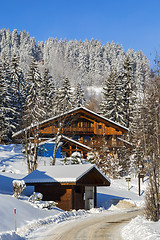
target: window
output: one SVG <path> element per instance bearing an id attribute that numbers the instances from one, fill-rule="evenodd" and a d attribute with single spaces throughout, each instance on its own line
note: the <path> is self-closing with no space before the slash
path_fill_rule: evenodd
<path id="1" fill-rule="evenodd" d="M 89 127 L 91 127 L 91 122 L 87 122 L 87 127 L 91 128 Z"/>
<path id="2" fill-rule="evenodd" d="M 85 127 L 90 128 L 91 127 L 91 123 L 89 122 L 83 122 L 83 127 Z"/>
<path id="3" fill-rule="evenodd" d="M 98 125 L 98 129 L 102 129 L 102 125 Z"/>
<path id="4" fill-rule="evenodd" d="M 85 142 L 87 142 L 91 140 L 91 137 L 89 136 L 83 136 L 84 143 Z"/>
<path id="5" fill-rule="evenodd" d="M 73 140 L 78 140 L 76 141 L 80 140 L 80 136 L 78 135 L 72 137 Z"/>
<path id="6" fill-rule="evenodd" d="M 74 127 L 78 127 L 78 122 L 74 122 Z"/>
<path id="7" fill-rule="evenodd" d="M 87 122 L 83 122 L 83 127 L 87 127 Z"/>

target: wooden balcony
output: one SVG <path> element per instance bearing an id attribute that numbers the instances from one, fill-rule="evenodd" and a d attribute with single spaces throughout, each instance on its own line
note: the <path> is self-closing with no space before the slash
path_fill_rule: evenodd
<path id="1" fill-rule="evenodd" d="M 63 133 L 66 134 L 72 134 L 70 133 L 79 134 L 94 134 L 94 128 L 82 127 L 66 127 L 63 129 Z"/>

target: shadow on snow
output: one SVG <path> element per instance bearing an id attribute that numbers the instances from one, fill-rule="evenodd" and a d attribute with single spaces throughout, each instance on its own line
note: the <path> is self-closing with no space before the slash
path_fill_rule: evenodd
<path id="1" fill-rule="evenodd" d="M 112 195 L 109 195 L 101 193 L 97 193 L 97 207 L 104 207 L 106 210 L 110 208 L 112 204 L 113 205 L 116 205 L 119 201 L 124 199 L 124 198 Z"/>

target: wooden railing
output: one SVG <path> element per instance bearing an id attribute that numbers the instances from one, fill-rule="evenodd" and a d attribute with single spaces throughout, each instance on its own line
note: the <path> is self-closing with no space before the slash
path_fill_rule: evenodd
<path id="1" fill-rule="evenodd" d="M 63 129 L 63 133 L 67 133 L 69 132 L 72 133 L 70 132 L 79 133 L 94 133 L 94 128 L 82 127 L 66 127 Z"/>
<path id="2" fill-rule="evenodd" d="M 68 133 L 73 133 L 77 134 L 80 133 L 86 133 L 84 134 L 94 133 L 94 128 L 82 127 L 64 127 L 62 131 L 63 134 Z M 42 135 L 43 133 L 45 134 L 49 133 L 47 134 L 56 134 L 58 130 L 57 128 L 48 128 L 50 129 L 41 130 Z"/>

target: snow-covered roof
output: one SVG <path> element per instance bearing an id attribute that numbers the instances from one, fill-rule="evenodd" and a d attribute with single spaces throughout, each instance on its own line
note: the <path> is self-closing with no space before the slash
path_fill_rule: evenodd
<path id="1" fill-rule="evenodd" d="M 102 119 L 111 123 L 112 124 L 113 124 L 127 131 L 130 130 L 124 126 L 123 126 L 120 124 L 111 120 L 104 117 L 88 109 L 84 107 L 81 107 L 81 108 L 94 115 L 101 118 Z"/>
<path id="2" fill-rule="evenodd" d="M 63 140 L 63 139 L 70 142 L 74 143 L 74 144 L 82 147 L 87 149 L 91 151 L 93 149 L 77 141 L 65 136 L 66 135 L 62 135 L 61 138 L 62 142 Z M 46 143 L 53 143 L 51 142 L 55 143 L 56 138 L 57 137 L 53 138 L 47 140 L 40 143 L 39 145 L 42 145 Z"/>
<path id="3" fill-rule="evenodd" d="M 36 127 L 38 125 L 40 126 L 41 125 L 57 119 L 64 116 L 75 112 L 79 110 L 83 110 L 100 118 L 114 125 L 127 131 L 128 131 L 128 128 L 125 127 L 121 125 L 120 124 L 106 118 L 86 108 L 82 106 L 81 107 L 75 108 L 69 111 L 59 115 L 53 117 L 43 121 L 38 124 L 32 125 L 13 134 L 12 136 L 13 138 L 25 131 L 26 131 L 31 128 L 34 127 Z"/>
<path id="4" fill-rule="evenodd" d="M 105 175 L 93 164 L 77 164 L 73 165 L 64 165 L 46 166 L 40 167 L 36 170 L 31 173 L 22 179 L 24 180 L 26 184 L 33 183 L 75 183 L 80 179 L 87 173 L 94 168 L 96 168 L 99 172 L 106 180 L 110 182 L 109 178 Z"/>
<path id="5" fill-rule="evenodd" d="M 86 149 L 90 151 L 93 149 L 77 141 L 63 135 L 61 137 L 61 141 L 59 145 L 62 145 L 63 143 L 63 139 L 70 142 L 74 143 L 76 145 Z M 40 146 L 46 143 L 49 143 L 47 144 L 51 143 L 55 143 L 56 137 L 54 138 L 48 139 L 45 141 L 40 142 L 39 145 Z M 34 148 L 34 144 L 30 147 L 33 148 Z M 21 151 L 24 152 L 24 150 Z"/>
<path id="6" fill-rule="evenodd" d="M 64 139 L 73 143 L 76 145 L 80 146 L 91 151 L 93 149 L 75 140 L 71 139 L 70 138 L 63 135 L 62 136 L 62 141 Z"/>
<path id="7" fill-rule="evenodd" d="M 82 106 L 80 107 L 78 107 L 66 112 L 64 112 L 64 113 L 48 119 L 41 122 L 39 125 L 43 124 L 56 119 L 68 114 L 70 114 L 79 110 L 83 110 L 91 114 L 93 114 L 93 115 L 98 117 L 115 125 L 119 127 L 128 131 L 128 128 L 125 127 L 121 125 L 120 124 L 106 118 L 100 115 L 99 114 L 92 111 Z"/>

